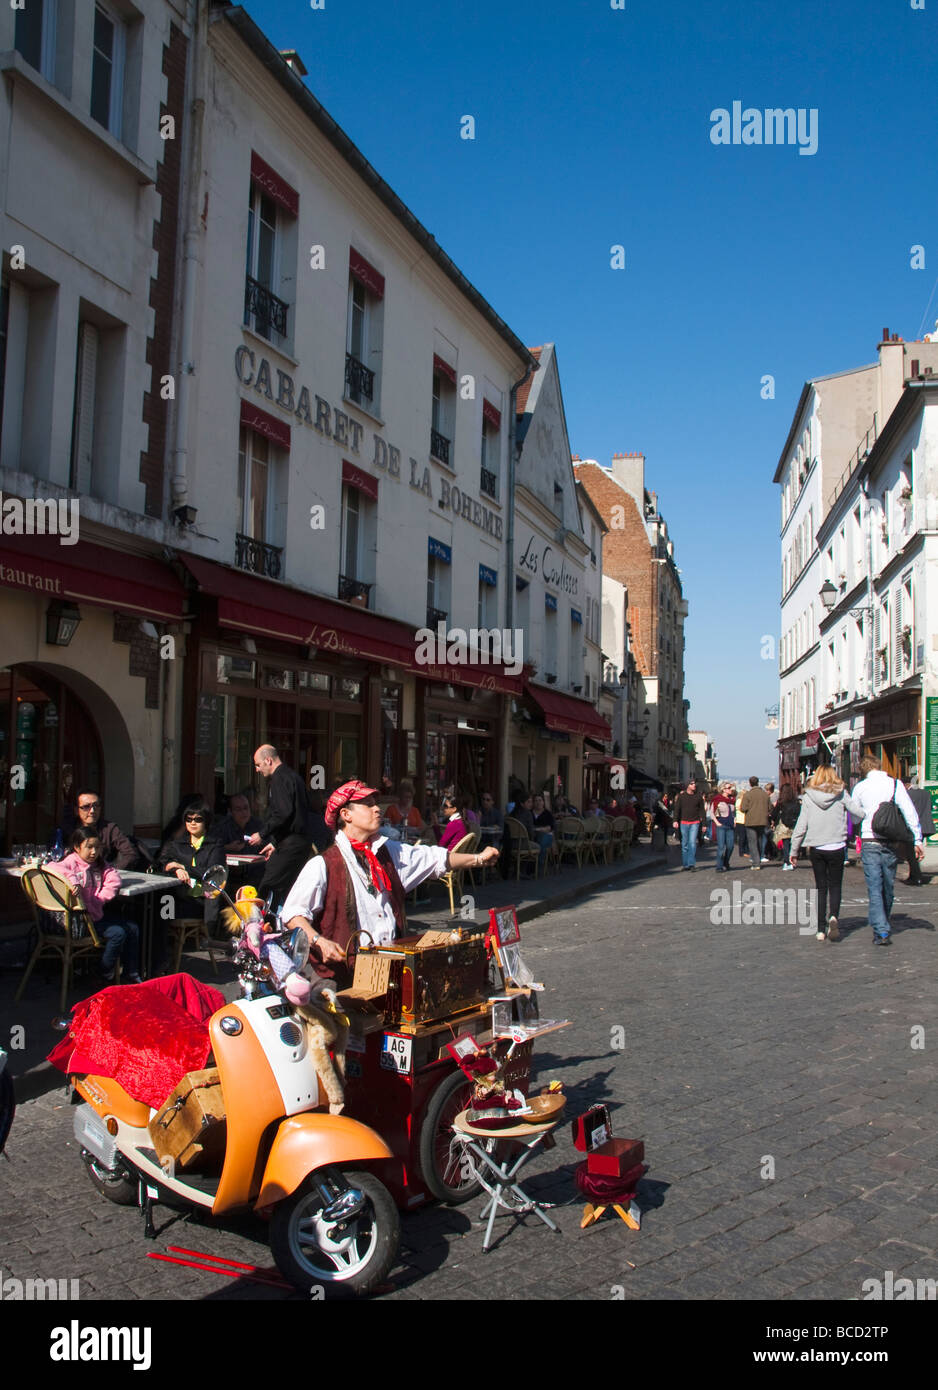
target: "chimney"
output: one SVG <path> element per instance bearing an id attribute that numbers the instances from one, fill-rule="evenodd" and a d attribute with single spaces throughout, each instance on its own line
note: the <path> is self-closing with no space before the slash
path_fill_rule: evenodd
<path id="1" fill-rule="evenodd" d="M 297 51 L 292 50 L 280 50 L 280 55 L 284 60 L 289 68 L 301 78 L 307 76 L 307 70 Z"/>
<path id="2" fill-rule="evenodd" d="M 889 331 L 888 327 L 883 327 L 881 337 L 881 342 L 885 342 L 889 341 Z"/>

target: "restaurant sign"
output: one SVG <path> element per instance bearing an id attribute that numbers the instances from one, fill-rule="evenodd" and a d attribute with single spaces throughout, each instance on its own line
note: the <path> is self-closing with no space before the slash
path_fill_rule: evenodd
<path id="1" fill-rule="evenodd" d="M 926 783 L 938 782 L 938 697 L 927 696 L 925 702 L 924 775 L 924 779 Z"/>

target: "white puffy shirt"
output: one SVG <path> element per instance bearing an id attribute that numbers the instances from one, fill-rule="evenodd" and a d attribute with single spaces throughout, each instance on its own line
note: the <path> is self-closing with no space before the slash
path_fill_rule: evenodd
<path id="1" fill-rule="evenodd" d="M 381 891 L 376 896 L 369 892 L 370 876 L 359 863 L 344 832 L 339 830 L 335 842 L 341 853 L 351 876 L 359 928 L 369 931 L 378 945 L 388 945 L 395 939 L 396 925 L 390 893 Z M 371 851 L 376 854 L 382 845 L 386 845 L 403 887 L 407 893 L 429 878 L 438 878 L 446 871 L 448 851 L 438 846 L 412 846 L 380 836 L 370 842 Z M 282 919 L 285 924 L 298 915 L 311 922 L 324 905 L 327 873 L 325 861 L 320 854 L 304 865 L 283 906 Z"/>

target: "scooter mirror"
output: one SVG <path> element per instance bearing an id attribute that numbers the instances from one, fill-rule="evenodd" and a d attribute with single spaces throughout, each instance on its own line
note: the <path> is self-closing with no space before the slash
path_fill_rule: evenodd
<path id="1" fill-rule="evenodd" d="M 202 886 L 205 897 L 215 897 L 223 891 L 226 885 L 228 875 L 227 868 L 222 865 L 216 865 L 209 868 L 202 876 Z"/>
<path id="2" fill-rule="evenodd" d="M 309 961 L 310 943 L 308 935 L 302 928 L 298 928 L 291 935 L 289 946 L 289 952 L 292 958 L 294 970 L 301 973 Z"/>

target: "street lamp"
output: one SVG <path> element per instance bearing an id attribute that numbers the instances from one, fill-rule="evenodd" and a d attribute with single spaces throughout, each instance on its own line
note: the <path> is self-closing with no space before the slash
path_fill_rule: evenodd
<path id="1" fill-rule="evenodd" d="M 835 603 L 837 595 L 837 590 L 831 581 L 827 579 L 819 591 L 822 604 L 828 610 L 832 609 Z"/>
<path id="2" fill-rule="evenodd" d="M 65 647 L 69 645 L 81 620 L 80 611 L 76 604 L 54 600 L 49 606 L 46 615 L 46 644 Z"/>

